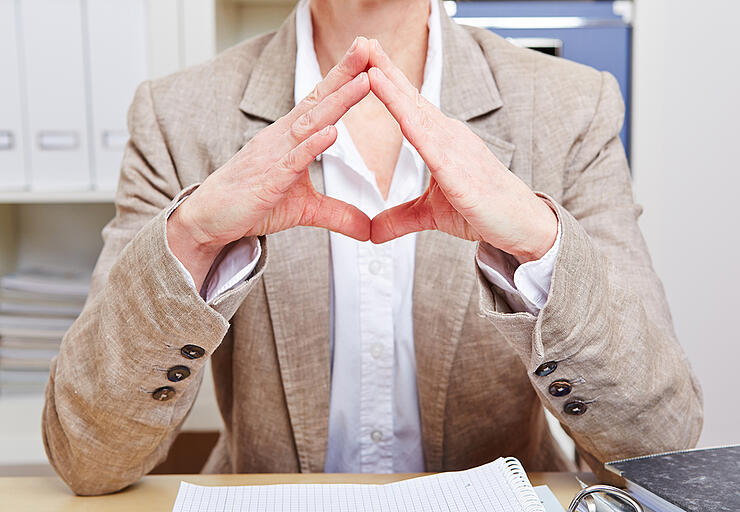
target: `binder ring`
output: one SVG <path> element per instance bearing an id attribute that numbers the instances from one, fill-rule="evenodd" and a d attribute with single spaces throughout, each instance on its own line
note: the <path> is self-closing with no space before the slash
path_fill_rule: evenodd
<path id="1" fill-rule="evenodd" d="M 576 509 L 579 504 L 586 496 L 600 492 L 617 497 L 628 504 L 637 512 L 644 512 L 643 507 L 629 494 L 623 490 L 612 486 L 604 485 L 592 485 L 581 490 L 572 500 L 568 508 L 568 512 L 576 512 Z"/>

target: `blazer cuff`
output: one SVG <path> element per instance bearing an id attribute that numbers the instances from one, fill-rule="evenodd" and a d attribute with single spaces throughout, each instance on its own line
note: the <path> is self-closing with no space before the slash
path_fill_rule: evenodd
<path id="1" fill-rule="evenodd" d="M 561 237 L 561 228 L 558 222 L 556 241 L 544 256 L 537 260 L 530 261 L 520 265 L 516 261 L 514 257 L 484 242 L 479 243 L 476 258 L 477 265 L 491 285 L 495 286 L 502 292 L 513 312 L 528 312 L 536 316 L 544 306 L 549 295 L 550 285 L 555 260 L 558 253 Z"/>
<path id="2" fill-rule="evenodd" d="M 210 306 L 229 321 L 249 293 L 264 270 L 267 260 L 267 251 L 266 236 L 241 238 L 226 247 L 224 252 L 219 255 L 219 260 L 214 265 L 221 263 L 227 251 L 233 249 L 235 245 L 243 245 L 256 246 L 256 261 L 248 262 L 248 271 L 237 273 L 238 279 L 232 279 L 228 282 L 228 286 L 223 286 L 225 280 L 217 280 L 218 289 L 213 293 L 208 293 L 205 299 Z M 182 277 L 190 286 L 194 292 L 200 296 L 195 287 L 192 277 L 184 266 L 171 251 L 167 242 L 166 229 L 166 222 L 175 210 L 201 183 L 194 183 L 183 189 L 172 201 L 164 211 L 164 230 L 163 241 L 167 252 L 174 260 L 174 265 L 179 271 Z M 214 277 L 212 268 L 206 279 L 206 286 Z"/>
<path id="3" fill-rule="evenodd" d="M 180 388 L 200 379 L 194 378 L 199 370 L 218 347 L 228 330 L 231 317 L 260 277 L 266 265 L 267 251 L 263 250 L 252 277 L 221 295 L 209 306 L 196 291 L 180 268 L 179 262 L 168 246 L 166 231 L 168 216 L 185 194 L 191 192 L 190 186 L 175 197 L 171 203 L 145 225 L 123 251 L 111 270 L 103 292 L 95 300 L 105 301 L 98 305 L 103 311 L 99 315 L 108 322 L 117 324 L 117 335 L 108 339 L 109 350 L 120 355 L 125 354 L 135 360 L 128 363 L 119 360 L 120 368 L 141 366 L 150 368 L 150 372 L 136 372 L 140 376 L 148 375 L 139 382 L 139 390 L 149 395 L 162 386 L 170 386 L 176 389 L 175 397 L 164 404 L 171 406 L 191 394 Z M 178 365 L 187 365 L 194 375 L 190 378 L 174 383 L 167 380 L 167 370 Z M 187 357 L 187 346 L 195 347 L 197 357 Z M 142 397 L 147 405 L 151 406 L 151 397 Z M 110 345 L 120 345 L 115 351 Z"/>
<path id="4" fill-rule="evenodd" d="M 479 270 L 480 309 L 482 314 L 494 323 L 497 329 L 506 337 L 525 363 L 531 374 L 544 362 L 565 360 L 592 340 L 603 338 L 608 328 L 604 315 L 591 314 L 606 297 L 607 278 L 606 263 L 584 229 L 570 213 L 546 194 L 536 193 L 549 204 L 558 217 L 561 238 L 553 269 L 548 297 L 538 315 L 512 312 L 502 292 L 491 286 Z"/>

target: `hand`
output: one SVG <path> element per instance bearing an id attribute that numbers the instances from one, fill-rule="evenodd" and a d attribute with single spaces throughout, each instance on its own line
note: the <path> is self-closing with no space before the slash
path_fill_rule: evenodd
<path id="1" fill-rule="evenodd" d="M 487 147 L 463 122 L 447 117 L 432 104 L 426 100 L 391 61 L 377 42 L 373 40 L 371 46 L 369 75 L 371 90 L 386 106 L 398 123 L 404 135 L 417 150 L 429 168 L 431 177 L 428 189 L 418 199 L 402 204 L 378 214 L 372 221 L 371 239 L 375 243 L 382 243 L 412 232 L 434 229 L 465 239 L 486 242 L 514 256 L 520 263 L 541 258 L 552 246 L 557 235 L 557 218 L 549 206 L 532 192 L 528 186 L 506 168 Z"/>
<path id="2" fill-rule="evenodd" d="M 187 268 L 199 289 L 214 259 L 226 244 L 243 237 L 270 234 L 299 225 L 321 227 L 364 241 L 370 238 L 370 219 L 356 207 L 318 193 L 311 184 L 308 172 L 309 164 L 335 142 L 338 133 L 333 125 L 354 105 L 369 93 L 369 81 L 365 71 L 369 57 L 369 41 L 359 36 L 341 60 L 304 100 L 283 117 L 261 131 L 226 163 L 207 178 L 173 213 L 167 222 L 168 242 L 173 253 Z"/>

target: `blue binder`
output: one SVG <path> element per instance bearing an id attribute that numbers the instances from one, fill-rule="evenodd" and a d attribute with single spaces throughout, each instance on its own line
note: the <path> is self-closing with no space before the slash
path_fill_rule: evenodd
<path id="1" fill-rule="evenodd" d="M 618 81 L 625 101 L 626 115 L 621 137 L 628 156 L 630 147 L 630 90 L 631 68 L 631 38 L 632 34 L 631 15 L 632 2 L 625 1 L 475 1 L 471 2 L 446 2 L 446 6 L 458 22 L 487 28 L 504 37 L 515 39 L 517 43 L 544 51 L 612 73 Z"/>

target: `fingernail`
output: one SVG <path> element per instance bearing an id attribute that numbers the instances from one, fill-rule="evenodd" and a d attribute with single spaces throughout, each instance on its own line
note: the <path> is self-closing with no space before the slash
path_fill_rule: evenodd
<path id="1" fill-rule="evenodd" d="M 353 42 L 351 46 L 348 51 L 348 53 L 351 53 L 357 48 L 358 44 L 359 37 L 356 37 Z"/>
<path id="2" fill-rule="evenodd" d="M 328 125 L 321 130 L 321 134 L 323 135 L 327 135 L 329 134 L 331 129 L 331 125 Z"/>

